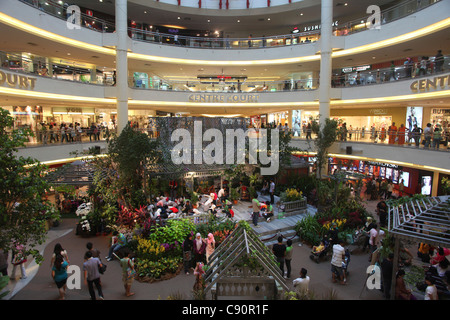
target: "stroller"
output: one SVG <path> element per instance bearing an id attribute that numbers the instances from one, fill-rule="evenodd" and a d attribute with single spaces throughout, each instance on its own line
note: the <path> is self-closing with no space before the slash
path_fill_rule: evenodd
<path id="1" fill-rule="evenodd" d="M 322 241 L 323 245 L 323 249 L 322 249 L 318 251 L 315 250 L 315 247 L 313 247 L 313 249 L 311 252 L 310 259 L 316 262 L 316 263 L 320 263 L 320 261 L 329 259 L 331 255 L 331 244 L 328 240 L 324 239 Z"/>
<path id="2" fill-rule="evenodd" d="M 345 257 L 342 262 L 343 279 L 345 283 L 347 281 L 347 277 L 349 274 L 348 270 L 348 266 L 350 262 L 350 253 L 349 249 L 345 249 Z"/>

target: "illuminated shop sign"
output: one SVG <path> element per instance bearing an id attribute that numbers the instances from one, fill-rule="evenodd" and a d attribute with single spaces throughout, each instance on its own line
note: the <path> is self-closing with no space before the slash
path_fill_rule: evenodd
<path id="1" fill-rule="evenodd" d="M 36 80 L 36 78 L 28 77 L 24 75 L 15 74 L 7 73 L 0 71 L 0 85 L 7 85 L 10 87 L 24 89 L 29 89 L 33 90 L 35 86 Z"/>
<path id="2" fill-rule="evenodd" d="M 431 113 L 434 114 L 441 114 L 450 115 L 450 109 L 440 109 L 434 108 Z"/>
<path id="3" fill-rule="evenodd" d="M 376 115 L 381 115 L 388 114 L 388 110 L 386 109 L 380 108 L 376 108 L 378 109 L 370 109 L 370 113 Z"/>
<path id="4" fill-rule="evenodd" d="M 203 93 L 199 94 L 193 94 L 189 95 L 189 102 L 208 103 L 257 103 L 259 99 L 259 94 L 233 94 L 229 95 L 221 94 L 216 94 Z"/>
<path id="5" fill-rule="evenodd" d="M 443 89 L 449 86 L 450 76 L 450 75 L 444 75 L 446 76 L 441 76 L 435 77 L 431 79 L 423 79 L 417 80 L 411 83 L 410 87 L 411 91 L 415 92 L 420 91 L 429 91 L 438 90 L 439 88 Z"/>
<path id="6" fill-rule="evenodd" d="M 305 26 L 303 30 L 304 30 L 304 32 L 310 31 L 319 30 L 321 29 L 321 25 L 319 24 L 315 24 L 317 25 L 313 25 Z M 334 27 L 338 26 L 338 20 L 337 20 L 332 23 L 332 27 Z"/>
<path id="7" fill-rule="evenodd" d="M 362 65 L 364 66 L 350 67 L 342 68 L 342 72 L 344 73 L 348 73 L 362 71 L 371 70 L 371 65 Z"/>
<path id="8" fill-rule="evenodd" d="M 397 166 L 399 165 L 386 163 L 370 161 L 366 161 L 366 164 L 369 165 L 382 167 L 398 169 L 402 169 L 402 167 Z"/>

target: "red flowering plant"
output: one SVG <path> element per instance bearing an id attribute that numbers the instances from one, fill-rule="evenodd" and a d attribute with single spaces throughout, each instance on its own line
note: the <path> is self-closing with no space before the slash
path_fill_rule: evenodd
<path id="1" fill-rule="evenodd" d="M 122 206 L 121 205 L 121 209 L 118 214 L 117 224 L 126 227 L 133 230 L 136 225 L 144 225 L 148 219 L 148 213 L 145 207 L 143 206 L 142 206 L 138 209 L 130 209 L 126 207 Z"/>
<path id="2" fill-rule="evenodd" d="M 363 224 L 363 218 L 362 213 L 358 210 L 351 212 L 348 215 L 348 217 L 345 225 L 346 227 L 351 229 L 355 229 Z"/>

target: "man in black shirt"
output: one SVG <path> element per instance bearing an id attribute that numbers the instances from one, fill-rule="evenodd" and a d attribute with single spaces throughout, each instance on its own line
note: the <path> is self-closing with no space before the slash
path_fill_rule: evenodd
<path id="1" fill-rule="evenodd" d="M 283 243 L 283 238 L 284 237 L 280 236 L 278 238 L 278 243 L 273 245 L 272 250 L 272 251 L 276 257 L 277 262 L 280 264 L 281 276 L 284 277 L 284 266 L 286 249 L 286 245 L 284 244 Z"/>
<path id="2" fill-rule="evenodd" d="M 387 224 L 388 215 L 386 202 L 382 200 L 377 205 L 377 213 L 379 217 L 380 223 L 380 227 L 386 228 Z"/>

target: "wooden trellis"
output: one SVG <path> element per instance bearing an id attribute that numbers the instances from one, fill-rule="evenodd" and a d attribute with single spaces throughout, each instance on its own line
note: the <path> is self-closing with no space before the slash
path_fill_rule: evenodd
<path id="1" fill-rule="evenodd" d="M 209 257 L 208 269 L 205 275 L 205 283 L 207 284 L 205 292 L 211 291 L 212 298 L 216 300 L 222 297 L 228 297 L 232 296 L 242 298 L 249 297 L 253 299 L 279 299 L 283 297 L 283 292 L 289 291 L 281 272 L 272 252 L 266 247 L 252 230 L 247 230 L 240 224 L 216 249 L 213 254 Z"/>

